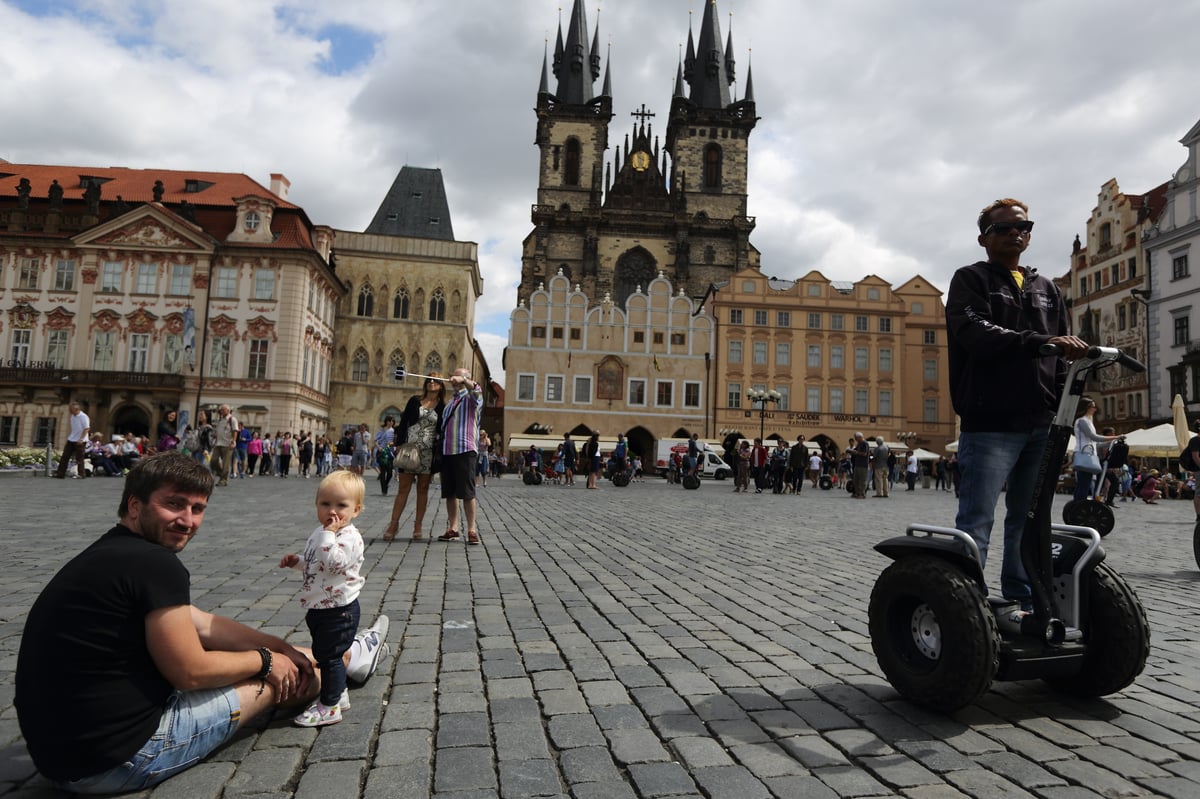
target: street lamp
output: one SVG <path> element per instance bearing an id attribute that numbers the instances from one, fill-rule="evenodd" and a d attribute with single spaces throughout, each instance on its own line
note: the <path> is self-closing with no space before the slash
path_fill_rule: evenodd
<path id="1" fill-rule="evenodd" d="M 760 409 L 760 433 L 759 440 L 764 441 L 765 423 L 765 410 L 767 403 L 777 403 L 782 399 L 782 395 L 777 390 L 762 390 L 752 389 L 747 391 L 747 398 L 753 404 L 758 404 Z"/>

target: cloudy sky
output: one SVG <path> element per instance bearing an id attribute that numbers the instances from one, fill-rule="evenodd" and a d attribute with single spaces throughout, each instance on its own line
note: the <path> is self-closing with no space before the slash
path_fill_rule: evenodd
<path id="1" fill-rule="evenodd" d="M 718 0 L 723 36 L 732 28 L 741 97 L 750 64 L 760 121 L 750 140 L 750 212 L 765 274 L 792 279 L 816 268 L 832 280 L 856 280 L 873 273 L 897 285 L 919 273 L 944 290 L 955 267 L 978 257 L 973 224 L 978 209 L 1000 195 L 1025 198 L 1037 223 L 1027 262 L 1055 275 L 1066 272 L 1073 237 L 1082 233 L 1102 182 L 1115 177 L 1126 192 L 1141 193 L 1169 179 L 1185 158 L 1178 140 L 1200 119 L 1194 53 L 1185 36 L 1200 28 L 1200 2 L 1131 3 L 1126 0 L 1014 0 L 1001 4 L 959 0 L 799 2 L 795 0 Z M 266 185 L 271 172 L 283 172 L 292 182 L 291 198 L 316 222 L 354 231 L 365 228 L 399 169 L 406 164 L 443 170 L 456 239 L 477 241 L 485 285 L 476 332 L 497 374 L 536 187 L 535 98 L 546 39 L 552 48 L 563 0 L 0 0 L 0 157 L 14 162 L 243 172 Z M 632 122 L 628 113 L 644 103 L 665 120 L 677 65 L 690 23 L 699 35 L 699 0 L 587 0 L 587 21 L 609 51 L 615 115 L 609 141 L 619 143 Z"/>

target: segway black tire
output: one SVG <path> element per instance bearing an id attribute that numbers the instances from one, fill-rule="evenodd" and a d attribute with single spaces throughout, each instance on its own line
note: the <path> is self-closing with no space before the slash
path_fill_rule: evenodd
<path id="1" fill-rule="evenodd" d="M 682 481 L 683 487 L 688 490 L 697 490 L 700 486 L 700 479 L 694 475 L 688 474 L 683 476 Z"/>
<path id="2" fill-rule="evenodd" d="M 535 484 L 536 478 L 536 473 L 529 471 L 523 472 L 522 480 L 525 485 L 531 485 Z"/>
<path id="3" fill-rule="evenodd" d="M 612 482 L 615 487 L 625 487 L 629 485 L 630 481 L 630 475 L 626 472 L 618 472 L 612 476 Z"/>
<path id="4" fill-rule="evenodd" d="M 912 702 L 947 714 L 974 703 L 990 687 L 999 665 L 1000 639 L 995 619 L 977 582 L 940 557 L 918 555 L 899 559 L 881 573 L 872 591 L 869 607 L 869 628 L 872 646 L 882 672 L 899 693 Z"/>
<path id="5" fill-rule="evenodd" d="M 1095 529 L 1101 537 L 1106 537 L 1115 527 L 1115 517 L 1113 511 L 1102 501 L 1094 499 L 1077 500 L 1073 499 L 1063 506 L 1062 517 L 1065 524 L 1088 527 Z"/>
<path id="6" fill-rule="evenodd" d="M 1200 568 L 1200 519 L 1198 519 L 1193 531 L 1193 554 L 1198 568 Z"/>
<path id="7" fill-rule="evenodd" d="M 822 475 L 819 479 L 819 487 L 823 490 L 831 490 L 833 486 L 833 481 L 831 477 L 827 475 Z"/>
<path id="8" fill-rule="evenodd" d="M 1047 683 L 1060 692 L 1081 697 L 1100 697 L 1120 691 L 1132 683 L 1144 668 L 1150 650 L 1150 629 L 1144 608 L 1136 594 L 1123 577 L 1105 563 L 1101 563 L 1092 571 L 1088 587 L 1089 618 L 1085 622 L 1084 639 L 1086 651 L 1080 673 L 1067 677 L 1048 679 Z"/>

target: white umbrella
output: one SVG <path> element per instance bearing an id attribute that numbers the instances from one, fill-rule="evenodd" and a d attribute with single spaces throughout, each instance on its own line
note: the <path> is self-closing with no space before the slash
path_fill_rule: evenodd
<path id="1" fill-rule="evenodd" d="M 1177 446 L 1181 450 L 1186 448 L 1192 436 L 1187 420 L 1186 407 L 1181 394 L 1176 393 L 1172 403 L 1174 432 Z"/>
<path id="2" fill-rule="evenodd" d="M 1130 455 L 1150 457 L 1174 458 L 1178 456 L 1180 449 L 1175 437 L 1175 428 L 1173 424 L 1168 422 L 1154 427 L 1134 431 L 1125 435 Z"/>

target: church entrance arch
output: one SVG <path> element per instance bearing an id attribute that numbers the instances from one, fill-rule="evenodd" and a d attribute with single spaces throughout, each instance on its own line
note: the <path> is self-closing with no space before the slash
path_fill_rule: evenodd
<path id="1" fill-rule="evenodd" d="M 649 283 L 657 276 L 657 263 L 651 253 L 639 245 L 627 251 L 618 258 L 614 272 L 612 298 L 620 307 L 625 308 L 628 297 L 640 286 L 643 291 L 647 291 Z"/>

